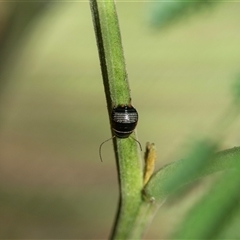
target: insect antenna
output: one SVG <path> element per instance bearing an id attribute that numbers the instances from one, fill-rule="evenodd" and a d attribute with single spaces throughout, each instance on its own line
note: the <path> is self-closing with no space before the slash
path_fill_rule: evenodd
<path id="1" fill-rule="evenodd" d="M 141 151 L 142 151 L 142 147 L 140 142 L 135 138 L 131 136 L 130 137 L 138 143 Z"/>
<path id="2" fill-rule="evenodd" d="M 103 162 L 101 154 L 101 149 L 103 144 L 107 142 L 116 137 L 115 134 L 114 136 L 108 139 L 101 143 L 101 145 L 99 147 L 99 156 L 101 160 L 101 162 Z"/>

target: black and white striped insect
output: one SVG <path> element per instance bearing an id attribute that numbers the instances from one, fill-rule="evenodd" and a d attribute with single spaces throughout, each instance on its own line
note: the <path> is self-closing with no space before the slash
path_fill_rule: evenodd
<path id="1" fill-rule="evenodd" d="M 101 148 L 104 143 L 114 138 L 114 137 L 121 138 L 121 139 L 128 138 L 133 132 L 137 125 L 138 121 L 138 113 L 136 109 L 130 104 L 126 105 L 122 104 L 123 105 L 114 106 L 112 110 L 111 117 L 111 125 L 114 136 L 108 139 L 102 143 L 101 144 L 99 148 L 99 155 L 102 162 L 101 152 Z M 139 145 L 141 149 L 141 145 L 139 141 L 132 137 Z"/>

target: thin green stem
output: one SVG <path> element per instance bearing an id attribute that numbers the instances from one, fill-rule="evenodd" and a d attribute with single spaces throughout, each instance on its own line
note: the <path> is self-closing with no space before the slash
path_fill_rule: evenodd
<path id="1" fill-rule="evenodd" d="M 104 85 L 109 114 L 110 126 L 111 124 L 111 113 L 113 105 L 125 104 L 129 104 L 131 100 L 130 94 L 130 90 L 127 77 L 119 27 L 115 4 L 113 0 L 107 0 L 103 1 L 95 0 L 90 0 L 90 2 L 95 30 Z M 116 219 L 111 238 L 114 239 L 126 239 L 132 236 L 132 229 L 134 229 L 135 224 L 142 201 L 141 197 L 142 181 L 142 169 L 138 143 L 132 138 L 130 137 L 125 139 L 114 138 L 114 149 L 117 162 L 120 190 L 120 197 L 118 213 Z"/>
<path id="2" fill-rule="evenodd" d="M 130 92 L 125 63 L 118 21 L 114 0 L 98 1 L 100 0 L 90 0 L 94 23 L 101 66 L 106 96 L 108 105 L 110 105 L 110 113 L 111 111 L 112 105 L 124 104 L 128 104 L 130 101 Z"/>

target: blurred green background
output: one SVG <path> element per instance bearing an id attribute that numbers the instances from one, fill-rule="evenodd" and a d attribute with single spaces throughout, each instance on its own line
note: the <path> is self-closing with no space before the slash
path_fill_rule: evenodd
<path id="1" fill-rule="evenodd" d="M 0 238 L 47 238 L 106 239 L 109 235 L 114 219 L 118 201 L 118 185 L 112 142 L 106 143 L 102 148 L 103 164 L 99 160 L 98 150 L 100 143 L 110 137 L 110 131 L 94 31 L 88 2 L 49 3 L 39 16 L 30 21 L 24 33 L 24 37 L 4 54 L 11 56 L 7 59 L 1 74 L 0 99 Z M 240 24 L 240 3 L 224 3 L 177 22 L 170 27 L 161 31 L 150 26 L 148 21 L 152 3 L 142 2 L 118 2 L 117 7 L 133 103 L 139 112 L 138 137 L 143 146 L 148 141 L 155 143 L 158 151 L 157 168 L 181 158 L 194 137 L 208 133 L 231 100 L 229 90 L 233 80 L 239 71 L 240 49 Z M 204 180 L 188 193 L 188 198 L 166 204 L 159 212 L 145 238 L 166 238 L 180 219 L 195 200 L 208 186 L 208 181 Z M 232 127 L 222 147 L 227 148 L 239 145 L 239 124 Z M 1 2 L 0 6 L 1 32 L 7 25 L 7 21 L 11 6 Z"/>

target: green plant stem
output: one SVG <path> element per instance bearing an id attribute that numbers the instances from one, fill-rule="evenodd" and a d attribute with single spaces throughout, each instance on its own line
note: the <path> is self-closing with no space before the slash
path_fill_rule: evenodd
<path id="1" fill-rule="evenodd" d="M 90 4 L 92 13 L 96 36 L 103 79 L 104 86 L 108 108 L 110 124 L 111 126 L 111 113 L 113 105 L 124 104 L 129 104 L 131 100 L 129 87 L 125 65 L 120 33 L 114 0 L 97 1 L 99 0 L 90 0 Z M 118 213 L 116 219 L 111 238 L 114 239 L 126 239 L 133 235 L 132 234 L 136 221 L 142 200 L 141 198 L 142 180 L 142 172 L 141 159 L 139 151 L 139 147 L 135 140 L 130 137 L 129 138 L 123 139 L 114 138 L 114 149 L 117 162 L 120 190 L 120 197 Z"/>
<path id="2" fill-rule="evenodd" d="M 96 35 L 99 54 L 100 59 L 104 85 L 107 102 L 110 107 L 109 109 L 111 113 L 112 105 L 124 104 L 128 104 L 130 101 L 130 92 L 125 63 L 121 40 L 121 38 L 115 4 L 113 0 L 107 0 L 103 1 L 95 0 L 90 0 Z"/>

